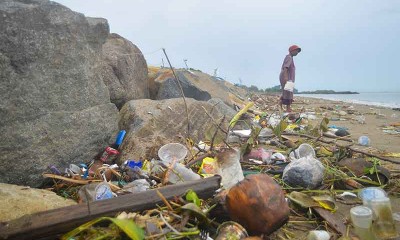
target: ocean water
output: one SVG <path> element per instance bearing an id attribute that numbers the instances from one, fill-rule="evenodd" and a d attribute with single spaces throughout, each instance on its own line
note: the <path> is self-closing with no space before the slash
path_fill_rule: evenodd
<path id="1" fill-rule="evenodd" d="M 359 94 L 296 94 L 296 96 L 305 97 L 317 98 L 331 100 L 342 101 L 352 103 L 364 104 L 369 105 L 376 106 L 380 106 L 392 108 L 400 108 L 400 92 L 398 93 L 376 92 L 363 92 Z"/>

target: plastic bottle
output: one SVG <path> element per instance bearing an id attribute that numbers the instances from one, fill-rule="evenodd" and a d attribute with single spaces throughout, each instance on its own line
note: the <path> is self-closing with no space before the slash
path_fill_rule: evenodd
<path id="1" fill-rule="evenodd" d="M 197 173 L 195 173 L 190 169 L 186 168 L 186 166 L 180 163 L 176 162 L 173 167 L 172 171 L 170 171 L 168 179 L 169 182 L 174 183 L 188 181 L 197 180 L 201 178 Z M 162 161 L 165 166 L 169 167 L 169 165 L 173 163 L 171 163 L 164 161 Z"/>
<path id="2" fill-rule="evenodd" d="M 358 143 L 363 146 L 368 146 L 370 143 L 370 139 L 366 136 L 360 136 L 358 140 Z"/>
<path id="3" fill-rule="evenodd" d="M 118 148 L 122 143 L 125 136 L 126 132 L 125 130 L 121 130 L 118 134 L 115 142 L 115 147 Z"/>

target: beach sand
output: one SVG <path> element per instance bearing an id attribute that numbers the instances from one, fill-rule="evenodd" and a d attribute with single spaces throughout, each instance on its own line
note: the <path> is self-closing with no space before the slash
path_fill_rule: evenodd
<path id="1" fill-rule="evenodd" d="M 306 112 L 309 111 L 324 113 L 331 119 L 328 125 L 334 125 L 338 127 L 345 127 L 351 135 L 350 137 L 357 143 L 360 136 L 367 136 L 370 140 L 370 146 L 389 153 L 400 153 L 400 133 L 395 133 L 395 130 L 390 133 L 384 133 L 385 127 L 390 127 L 390 124 L 400 124 L 400 111 L 394 110 L 388 108 L 349 103 L 345 102 L 319 99 L 302 97 L 295 97 L 295 102 L 293 107 L 295 111 L 304 107 Z M 346 115 L 340 116 L 339 111 L 346 112 Z M 359 121 L 364 117 L 366 122 Z"/>
<path id="2" fill-rule="evenodd" d="M 295 96 L 293 106 L 292 104 L 293 113 L 297 114 L 304 113 L 314 115 L 315 120 L 309 120 L 309 125 L 318 126 L 324 117 L 330 119 L 328 126 L 335 126 L 341 128 L 346 128 L 350 134 L 349 138 L 353 140 L 353 143 L 339 141 L 338 144 L 342 146 L 347 146 L 351 145 L 352 149 L 355 149 L 388 159 L 393 161 L 381 161 L 382 165 L 393 171 L 400 174 L 400 157 L 386 156 L 386 154 L 395 153 L 400 154 L 400 133 L 396 131 L 396 127 L 390 126 L 393 125 L 400 124 L 400 111 L 378 106 L 373 106 L 321 99 Z M 280 96 L 277 94 L 254 94 L 251 98 L 256 104 L 259 110 L 270 114 L 279 111 L 278 101 Z M 367 136 L 370 141 L 369 146 L 362 146 L 357 143 L 360 136 Z M 400 127 L 397 125 L 397 131 Z"/>
<path id="3" fill-rule="evenodd" d="M 400 124 L 400 111 L 394 110 L 389 108 L 349 103 L 345 102 L 303 97 L 295 97 L 295 102 L 293 106 L 294 111 L 316 112 L 318 119 L 312 122 L 314 126 L 320 122 L 324 114 L 330 119 L 328 126 L 334 125 L 338 127 L 345 127 L 350 134 L 350 138 L 354 141 L 353 147 L 359 150 L 377 155 L 378 156 L 383 156 L 388 153 L 396 153 L 400 154 L 400 133 L 396 133 L 392 129 L 392 133 L 385 133 L 384 130 L 390 129 L 390 125 Z M 384 157 L 394 162 L 380 160 L 381 165 L 389 169 L 393 177 L 398 178 L 400 171 L 400 157 Z M 367 136 L 370 140 L 370 145 L 366 147 L 358 144 L 358 140 L 360 136 Z M 358 121 L 358 119 L 365 117 L 365 122 Z M 347 114 L 342 116 L 337 113 L 342 112 Z"/>

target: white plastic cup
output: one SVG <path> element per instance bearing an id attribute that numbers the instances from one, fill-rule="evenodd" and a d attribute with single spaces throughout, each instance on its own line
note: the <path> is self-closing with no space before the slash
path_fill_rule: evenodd
<path id="1" fill-rule="evenodd" d="M 186 146 L 183 145 L 179 143 L 169 143 L 167 144 L 162 146 L 158 151 L 158 155 L 162 161 L 170 163 L 175 161 L 178 162 L 182 162 L 186 156 L 188 151 L 186 147 Z"/>
<path id="2" fill-rule="evenodd" d="M 177 162 L 172 166 L 173 170 L 171 172 L 170 170 L 168 181 L 173 184 L 180 182 L 191 181 L 201 179 L 200 175 L 194 172 L 189 168 L 186 168 L 186 166 L 178 162 Z M 165 167 L 169 167 L 172 163 L 166 162 L 167 161 L 162 161 L 162 162 Z"/>
<path id="3" fill-rule="evenodd" d="M 371 209 L 365 206 L 357 206 L 350 209 L 350 215 L 353 225 L 356 227 L 363 228 L 367 229 L 371 227 L 372 221 L 372 217 L 373 213 Z"/>
<path id="4" fill-rule="evenodd" d="M 304 157 L 311 156 L 315 158 L 316 156 L 315 150 L 314 150 L 312 146 L 306 143 L 302 143 L 295 151 L 295 156 L 299 159 Z"/>

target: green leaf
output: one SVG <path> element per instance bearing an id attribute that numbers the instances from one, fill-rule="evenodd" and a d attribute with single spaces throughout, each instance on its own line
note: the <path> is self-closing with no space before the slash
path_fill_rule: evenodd
<path id="1" fill-rule="evenodd" d="M 275 128 L 270 127 L 272 128 L 270 129 L 272 129 L 274 134 L 281 140 L 281 136 L 282 134 L 286 129 L 288 125 L 287 120 L 286 122 L 286 118 L 283 118 Z"/>
<path id="2" fill-rule="evenodd" d="M 144 230 L 139 227 L 135 224 L 133 220 L 129 219 L 121 219 L 106 217 L 101 217 L 85 223 L 71 231 L 62 236 L 61 240 L 68 240 L 74 237 L 83 231 L 87 230 L 89 228 L 95 224 L 101 221 L 108 220 L 110 221 L 123 231 L 128 237 L 134 240 L 143 240 L 145 236 L 144 231 Z"/>
<path id="3" fill-rule="evenodd" d="M 197 194 L 191 189 L 189 189 L 188 192 L 187 192 L 185 197 L 187 201 L 192 202 L 198 206 L 199 208 L 201 204 L 201 202 Z"/>
<path id="4" fill-rule="evenodd" d="M 254 102 L 249 102 L 246 106 L 237 113 L 231 120 L 228 127 L 233 128 L 242 115 L 248 111 L 248 109 L 250 109 L 253 105 L 254 107 Z"/>

